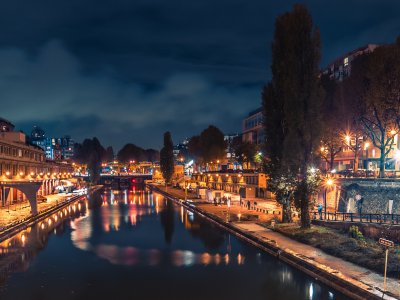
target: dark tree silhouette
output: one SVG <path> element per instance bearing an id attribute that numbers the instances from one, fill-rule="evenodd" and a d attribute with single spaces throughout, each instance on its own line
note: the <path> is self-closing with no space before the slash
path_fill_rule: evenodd
<path id="1" fill-rule="evenodd" d="M 288 184 L 285 188 L 294 199 L 294 203 L 301 210 L 301 225 L 305 228 L 310 227 L 310 217 L 309 213 L 312 195 L 315 191 L 317 186 L 315 178 L 308 171 L 315 162 L 320 143 L 320 139 L 322 94 L 318 84 L 320 49 L 319 31 L 315 29 L 310 14 L 304 5 L 295 5 L 292 11 L 279 16 L 276 21 L 274 39 L 272 45 L 272 82 L 264 89 L 263 97 L 265 120 L 267 135 L 267 144 L 266 148 L 269 159 L 268 174 L 279 184 L 281 178 L 286 178 L 281 182 L 295 182 L 295 190 L 291 189 L 292 185 Z M 269 123 L 274 125 L 273 129 L 268 129 Z M 270 147 L 270 143 L 280 143 Z"/>
<path id="2" fill-rule="evenodd" d="M 122 149 L 119 151 L 117 155 L 118 161 L 125 163 L 129 163 L 128 162 L 133 160 L 137 162 L 142 161 L 146 161 L 147 159 L 147 154 L 144 149 L 134 144 L 128 143 L 128 144 L 124 145 Z"/>
<path id="3" fill-rule="evenodd" d="M 162 211 L 161 210 L 160 216 L 161 224 L 164 230 L 164 237 L 167 244 L 170 244 L 172 240 L 174 229 L 174 221 L 175 215 L 174 206 L 172 202 L 173 201 L 167 200 L 166 205 Z"/>
<path id="4" fill-rule="evenodd" d="M 95 137 L 91 139 L 85 139 L 82 144 L 75 144 L 75 153 L 74 160 L 80 163 L 87 164 L 91 181 L 93 183 L 97 183 L 100 177 L 102 159 L 105 155 L 105 150 L 98 139 Z"/>
<path id="5" fill-rule="evenodd" d="M 172 177 L 174 170 L 174 164 L 173 145 L 172 138 L 170 132 L 165 132 L 164 135 L 164 147 L 161 149 L 160 154 L 160 168 L 166 184 L 169 183 Z"/>
<path id="6" fill-rule="evenodd" d="M 114 159 L 114 151 L 112 146 L 111 146 L 107 147 L 107 148 L 105 152 L 105 159 L 103 159 L 107 162 L 112 162 Z"/>

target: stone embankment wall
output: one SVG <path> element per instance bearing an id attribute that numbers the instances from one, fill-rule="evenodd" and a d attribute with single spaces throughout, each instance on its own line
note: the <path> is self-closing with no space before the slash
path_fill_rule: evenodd
<path id="1" fill-rule="evenodd" d="M 357 212 L 355 197 L 358 192 L 364 199 L 362 209 L 362 213 L 383 214 L 391 213 L 396 214 L 400 214 L 400 180 L 390 179 L 343 179 L 336 179 L 336 187 L 331 190 L 328 194 L 328 198 L 332 201 L 332 197 L 337 205 L 337 211 L 342 212 Z"/>

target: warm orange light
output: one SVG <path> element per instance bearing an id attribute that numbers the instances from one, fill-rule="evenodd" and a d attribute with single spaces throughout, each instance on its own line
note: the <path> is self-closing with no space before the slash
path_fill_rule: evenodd
<path id="1" fill-rule="evenodd" d="M 33 172 L 31 172 L 30 175 L 33 176 L 36 174 Z"/>
<path id="2" fill-rule="evenodd" d="M 320 150 L 322 152 L 326 151 L 325 150 L 325 147 L 321 147 Z"/>
<path id="3" fill-rule="evenodd" d="M 391 135 L 395 135 L 396 134 L 396 130 L 392 129 L 390 132 Z"/>
<path id="4" fill-rule="evenodd" d="M 24 174 L 22 171 L 18 174 L 21 176 L 25 175 Z"/>
<path id="5" fill-rule="evenodd" d="M 10 174 L 10 172 L 8 170 L 6 173 L 6 176 L 9 176 Z"/>
<path id="6" fill-rule="evenodd" d="M 326 182 L 327 185 L 330 186 L 333 184 L 333 180 L 332 179 L 328 179 Z"/>
<path id="7" fill-rule="evenodd" d="M 364 151 L 365 149 L 366 151 L 369 146 L 370 145 L 369 142 L 366 142 L 364 145 Z"/>

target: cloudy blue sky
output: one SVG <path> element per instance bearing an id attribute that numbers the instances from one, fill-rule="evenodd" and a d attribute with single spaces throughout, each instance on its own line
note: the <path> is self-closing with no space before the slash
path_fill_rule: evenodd
<path id="1" fill-rule="evenodd" d="M 40 125 L 50 137 L 68 134 L 80 142 L 86 137 L 97 136 L 104 146 L 112 145 L 117 151 L 124 143 L 131 142 L 144 147 L 161 147 L 163 131 L 170 130 L 175 142 L 199 132 L 210 124 L 218 126 L 226 133 L 240 132 L 242 118 L 250 111 L 260 106 L 260 91 L 264 83 L 270 79 L 270 48 L 276 16 L 290 10 L 295 1 L 257 0 L 167 0 L 115 0 L 111 1 L 91 0 L 15 0 L 0 2 L 0 116 L 14 122 L 17 127 L 29 133 L 33 125 Z M 392 43 L 400 33 L 400 0 L 345 0 L 327 1 L 304 1 L 310 10 L 316 26 L 320 27 L 322 42 L 322 66 L 348 51 L 368 43 Z"/>

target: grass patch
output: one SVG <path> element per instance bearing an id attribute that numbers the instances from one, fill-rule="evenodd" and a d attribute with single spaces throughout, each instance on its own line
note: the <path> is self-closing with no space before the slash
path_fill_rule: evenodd
<path id="1" fill-rule="evenodd" d="M 308 229 L 303 229 L 296 224 L 276 224 L 274 230 L 293 239 L 320 249 L 327 253 L 366 268 L 383 275 L 385 253 L 385 249 L 375 241 L 361 237 L 351 237 L 348 233 L 320 226 L 313 226 Z M 399 278 L 400 274 L 400 247 L 390 248 L 388 266 L 388 276 L 395 278 Z"/>

